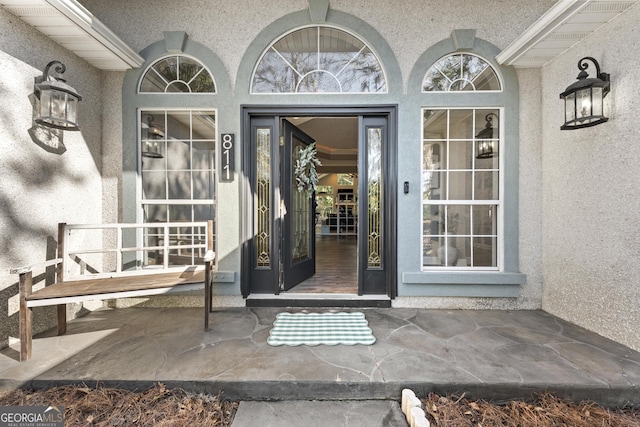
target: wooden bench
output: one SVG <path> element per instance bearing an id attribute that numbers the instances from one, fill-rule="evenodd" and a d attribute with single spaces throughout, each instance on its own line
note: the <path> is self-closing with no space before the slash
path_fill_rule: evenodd
<path id="1" fill-rule="evenodd" d="M 213 249 L 213 222 L 181 223 L 70 225 L 62 223 L 58 225 L 58 258 L 34 265 L 12 269 L 10 273 L 19 275 L 20 313 L 20 361 L 29 360 L 32 354 L 32 308 L 44 306 L 57 306 L 58 335 L 65 334 L 67 329 L 66 304 L 94 300 L 147 296 L 204 289 L 205 330 L 208 330 L 209 317 L 212 301 L 211 284 L 211 273 L 215 256 Z M 56 266 L 56 278 L 55 283 L 33 292 L 32 270 Z M 94 240 L 103 241 L 115 238 L 115 247 L 105 248 L 103 243 L 100 248 L 88 246 L 77 248 L 70 248 L 72 233 L 86 233 L 82 243 L 92 245 Z M 111 271 L 106 273 L 86 259 L 92 257 L 100 263 L 114 264 Z M 79 274 L 72 274 L 70 265 L 81 270 Z M 172 264 L 186 261 L 193 261 L 180 267 Z M 133 240 L 132 244 L 126 244 L 126 239 Z M 100 234 L 91 236 L 91 230 Z M 158 259 L 162 259 L 162 264 L 158 263 Z"/>

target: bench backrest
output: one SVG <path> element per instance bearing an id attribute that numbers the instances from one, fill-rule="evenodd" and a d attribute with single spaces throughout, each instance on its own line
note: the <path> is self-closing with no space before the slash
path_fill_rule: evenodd
<path id="1" fill-rule="evenodd" d="M 108 277 L 137 274 L 148 274 L 183 270 L 187 268 L 202 267 L 206 252 L 213 249 L 213 221 L 201 222 L 176 222 L 139 224 L 127 223 L 97 224 L 72 224 L 60 223 L 58 229 L 58 258 L 63 259 L 57 271 L 57 281 L 74 280 L 85 278 Z"/>

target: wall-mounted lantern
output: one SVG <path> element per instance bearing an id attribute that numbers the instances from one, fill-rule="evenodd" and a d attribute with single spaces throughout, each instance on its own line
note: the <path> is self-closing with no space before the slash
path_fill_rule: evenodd
<path id="1" fill-rule="evenodd" d="M 160 159 L 164 157 L 160 152 L 158 139 L 161 139 L 163 136 L 162 132 L 157 128 L 153 122 L 153 118 L 150 114 L 147 118 L 147 137 L 143 144 L 143 149 L 141 153 L 143 157 Z"/>
<path id="2" fill-rule="evenodd" d="M 65 65 L 59 61 L 51 61 L 45 68 L 42 76 L 35 79 L 34 93 L 40 101 L 40 106 L 38 114 L 35 120 L 37 124 L 57 129 L 72 131 L 76 131 L 80 130 L 77 122 L 77 111 L 78 102 L 83 99 L 72 86 L 67 85 L 65 80 L 60 77 L 66 70 Z M 55 65 L 56 76 L 49 75 L 49 69 Z"/>
<path id="3" fill-rule="evenodd" d="M 609 119 L 603 115 L 603 100 L 610 90 L 610 75 L 607 73 L 601 73 L 599 64 L 593 57 L 585 57 L 579 60 L 578 65 L 580 72 L 577 78 L 578 81 L 567 87 L 565 91 L 560 94 L 560 98 L 564 100 L 565 122 L 561 127 L 562 130 L 575 129 L 593 126 L 605 122 Z M 590 61 L 595 65 L 596 71 L 596 78 L 588 78 L 589 74 L 585 71 L 589 65 L 583 61 Z"/>
<path id="4" fill-rule="evenodd" d="M 493 129 L 492 122 L 494 116 L 498 120 L 498 116 L 494 113 L 490 113 L 485 116 L 486 123 L 485 128 L 476 135 L 476 158 L 481 159 L 492 158 L 498 154 L 499 136 L 495 131 L 499 129 Z"/>

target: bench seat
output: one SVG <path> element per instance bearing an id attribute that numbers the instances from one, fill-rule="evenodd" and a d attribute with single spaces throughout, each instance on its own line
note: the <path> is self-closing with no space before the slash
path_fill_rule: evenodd
<path id="1" fill-rule="evenodd" d="M 213 250 L 213 221 L 190 223 L 76 225 L 58 224 L 58 258 L 36 265 L 11 269 L 10 274 L 19 274 L 20 312 L 20 338 L 21 344 L 20 361 L 31 359 L 32 350 L 32 311 L 33 307 L 57 306 L 58 335 L 66 333 L 66 304 L 95 300 L 101 300 L 158 295 L 173 292 L 184 292 L 204 288 L 204 326 L 207 331 L 212 300 L 212 270 L 215 258 Z M 70 252 L 65 243 L 70 229 L 83 230 L 93 230 L 114 229 L 121 233 L 116 241 L 122 242 L 122 230 L 129 230 L 142 227 L 162 229 L 164 246 L 154 246 L 149 248 L 123 247 L 119 242 L 117 250 L 120 256 L 125 251 L 164 250 L 165 254 L 170 250 L 198 250 L 205 254 L 201 259 L 202 264 L 181 267 L 169 266 L 166 255 L 163 265 L 154 268 L 130 271 L 122 271 L 119 263 L 114 273 L 88 274 L 82 278 L 74 277 L 65 278 L 65 261 L 84 253 L 112 253 L 112 250 L 87 249 Z M 173 246 L 169 243 L 169 229 L 189 228 L 206 228 L 204 243 Z M 32 270 L 37 267 L 45 268 L 56 266 L 56 282 L 50 285 L 34 291 Z"/>
<path id="2" fill-rule="evenodd" d="M 28 306 L 32 307 L 62 303 L 62 299 L 69 299 L 73 302 L 79 302 L 85 300 L 119 298 L 128 297 L 123 294 L 132 294 L 128 296 L 148 295 L 153 294 L 153 290 L 158 290 L 157 294 L 166 293 L 162 290 L 172 288 L 176 291 L 187 291 L 195 287 L 186 285 L 194 285 L 202 290 L 205 279 L 205 271 L 201 269 L 168 273 L 148 274 L 133 276 L 118 276 L 79 280 L 57 283 L 40 289 L 25 297 Z M 184 286 L 186 289 L 178 289 Z"/>

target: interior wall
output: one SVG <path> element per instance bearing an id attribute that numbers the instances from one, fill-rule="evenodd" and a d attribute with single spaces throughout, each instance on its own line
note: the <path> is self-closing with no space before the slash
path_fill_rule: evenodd
<path id="1" fill-rule="evenodd" d="M 640 176 L 638 169 L 640 154 L 637 95 L 640 91 L 640 81 L 637 76 L 637 59 L 640 52 L 640 32 L 637 27 L 640 16 L 640 7 L 637 5 L 543 68 L 543 207 L 543 309 L 555 315 L 636 349 L 640 351 L 640 288 L 638 278 L 640 274 L 640 228 L 637 221 L 640 208 Z M 561 131 L 563 104 L 557 95 L 574 81 L 579 71 L 577 67 L 578 60 L 586 56 L 594 57 L 600 64 L 602 71 L 611 74 L 611 91 L 605 99 L 605 114 L 609 116 L 609 122 L 590 128 Z M 589 63 L 588 72 L 592 78 L 595 72 L 593 65 Z"/>
<path id="2" fill-rule="evenodd" d="M 0 7 L 0 61 L 3 71 L 0 86 L 0 143 L 1 148 L 0 167 L 2 178 L 0 186 L 0 347 L 6 346 L 10 337 L 19 337 L 19 315 L 18 276 L 9 274 L 8 269 L 40 263 L 55 258 L 58 222 L 79 223 L 102 222 L 101 73 L 87 63 L 49 39 L 4 9 Z M 51 131 L 34 123 L 34 109 L 38 104 L 34 92 L 34 78 L 41 76 L 46 65 L 52 60 L 60 60 L 66 65 L 65 80 L 83 96 L 78 108 L 81 132 Z M 55 308 L 34 310 L 34 334 L 55 325 Z M 35 269 L 34 273 L 35 289 L 53 281 L 53 270 Z M 76 307 L 69 315 L 75 315 Z"/>

